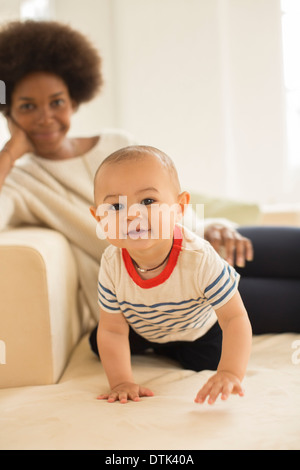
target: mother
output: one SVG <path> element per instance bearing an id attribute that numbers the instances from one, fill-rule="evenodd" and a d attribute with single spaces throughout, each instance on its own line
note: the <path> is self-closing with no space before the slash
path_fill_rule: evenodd
<path id="1" fill-rule="evenodd" d="M 96 50 L 83 35 L 67 26 L 54 22 L 11 22 L 0 31 L 0 79 L 6 83 L 7 103 L 0 108 L 8 120 L 11 137 L 0 152 L 0 228 L 27 224 L 45 226 L 61 232 L 69 241 L 75 255 L 79 273 L 82 322 L 87 330 L 99 318 L 96 297 L 96 286 L 100 255 L 107 242 L 97 240 L 94 223 L 88 209 L 93 201 L 93 176 L 100 162 L 108 155 L 119 148 L 132 144 L 132 138 L 123 132 L 102 132 L 97 136 L 72 138 L 68 136 L 72 115 L 82 103 L 89 101 L 99 92 L 102 84 L 101 60 Z M 300 299 L 298 266 L 300 261 L 299 230 L 282 230 L 279 238 L 274 235 L 279 231 L 259 228 L 245 229 L 237 231 L 219 226 L 210 226 L 206 232 L 207 239 L 215 245 L 224 244 L 227 248 L 227 257 L 232 258 L 233 251 L 238 254 L 240 265 L 252 257 L 252 247 L 248 234 L 254 239 L 255 261 L 242 270 L 245 275 L 241 282 L 241 291 L 252 322 L 254 333 L 274 331 L 274 318 L 278 318 L 275 331 L 300 331 L 299 319 L 296 315 Z M 278 288 L 274 293 L 274 274 L 286 288 L 288 278 L 293 277 L 293 284 L 289 283 L 287 304 L 286 294 Z M 257 277 L 268 277 L 262 283 Z M 247 270 L 251 277 L 247 279 Z"/>

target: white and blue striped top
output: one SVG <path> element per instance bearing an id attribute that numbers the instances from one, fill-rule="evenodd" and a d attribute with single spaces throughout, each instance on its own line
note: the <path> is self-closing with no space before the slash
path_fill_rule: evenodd
<path id="1" fill-rule="evenodd" d="M 162 343 L 173 341 L 192 341 L 204 335 L 217 321 L 216 310 L 226 303 L 237 291 L 239 276 L 235 270 L 217 254 L 209 243 L 185 229 L 181 228 L 182 238 L 175 238 L 172 250 L 167 265 L 161 274 L 152 279 L 143 280 L 136 271 L 127 250 L 109 246 L 102 255 L 98 284 L 98 302 L 102 309 L 113 314 L 123 314 L 130 325 L 136 332 L 150 341 Z"/>

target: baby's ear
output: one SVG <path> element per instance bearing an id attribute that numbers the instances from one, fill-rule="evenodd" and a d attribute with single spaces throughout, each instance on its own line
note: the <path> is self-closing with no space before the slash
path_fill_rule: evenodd
<path id="1" fill-rule="evenodd" d="M 180 214 L 178 214 L 179 218 L 177 219 L 179 220 L 182 218 L 189 204 L 190 200 L 190 193 L 186 191 L 183 192 L 178 195 L 178 205 L 180 209 Z"/>
<path id="2" fill-rule="evenodd" d="M 97 208 L 93 206 L 90 206 L 89 211 L 90 209 L 90 212 L 97 222 L 101 221 L 100 220 L 100 217 L 96 215 L 97 211 Z"/>

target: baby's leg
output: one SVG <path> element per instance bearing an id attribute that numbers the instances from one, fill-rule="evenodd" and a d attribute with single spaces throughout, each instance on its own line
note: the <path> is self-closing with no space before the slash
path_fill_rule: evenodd
<path id="1" fill-rule="evenodd" d="M 129 334 L 129 340 L 130 344 L 131 354 L 141 354 L 147 350 L 152 348 L 152 343 L 148 341 L 144 338 L 139 335 L 130 327 Z M 89 340 L 91 349 L 98 357 L 99 355 L 97 343 L 97 328 L 99 327 L 95 327 L 90 334 Z"/>
<path id="2" fill-rule="evenodd" d="M 155 352 L 161 355 L 164 355 L 177 361 L 178 361 L 183 368 L 197 371 L 206 370 L 216 370 L 220 361 L 222 346 L 222 330 L 217 322 L 205 335 L 197 340 L 191 342 L 183 341 L 178 341 L 160 345 L 154 348 Z"/>

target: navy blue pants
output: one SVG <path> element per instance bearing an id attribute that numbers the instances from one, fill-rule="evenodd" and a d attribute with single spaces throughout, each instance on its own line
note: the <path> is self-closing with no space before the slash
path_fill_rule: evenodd
<path id="1" fill-rule="evenodd" d="M 254 260 L 247 263 L 246 268 L 236 268 L 241 276 L 239 290 L 249 316 L 254 334 L 300 332 L 300 229 L 295 227 L 244 227 L 239 229 L 240 233 L 251 240 L 254 248 Z"/>
<path id="2" fill-rule="evenodd" d="M 191 342 L 185 341 L 176 341 L 163 344 L 149 341 L 139 335 L 130 327 L 129 338 L 131 354 L 142 354 L 151 348 L 155 354 L 161 355 L 167 357 L 176 361 L 180 364 L 182 368 L 198 371 L 205 370 L 216 370 L 220 359 L 222 346 L 222 331 L 217 322 L 205 335 L 197 340 Z M 97 345 L 96 336 L 96 327 L 90 335 L 90 341 L 91 349 L 99 356 Z"/>

